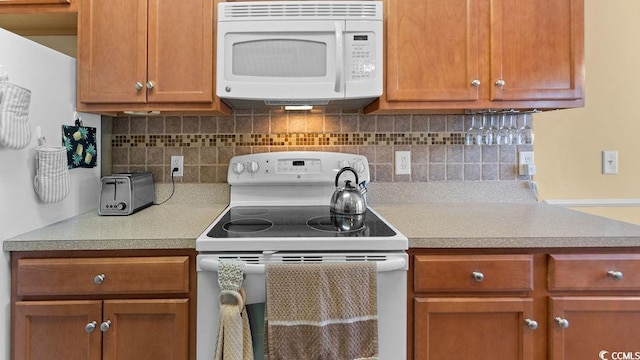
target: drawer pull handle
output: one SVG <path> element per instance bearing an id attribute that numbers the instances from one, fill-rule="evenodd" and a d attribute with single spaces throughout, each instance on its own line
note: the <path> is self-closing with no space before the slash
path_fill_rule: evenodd
<path id="1" fill-rule="evenodd" d="M 93 280 L 94 284 L 99 285 L 101 285 L 104 281 L 106 277 L 106 275 L 104 274 L 99 274 L 95 276 Z"/>
<path id="2" fill-rule="evenodd" d="M 560 328 L 565 329 L 569 327 L 569 321 L 566 319 L 560 317 L 556 317 L 555 320 L 555 321 L 558 325 Z"/>
<path id="3" fill-rule="evenodd" d="M 525 324 L 526 322 L 527 327 L 533 330 L 536 330 L 538 328 L 538 324 L 537 321 L 530 319 L 525 319 Z"/>
<path id="4" fill-rule="evenodd" d="M 619 271 L 608 270 L 607 275 L 611 278 L 615 280 L 619 280 L 623 279 L 623 273 Z"/>
<path id="5" fill-rule="evenodd" d="M 478 272 L 474 271 L 473 273 L 472 271 L 472 276 L 474 280 L 478 282 L 482 282 L 484 279 L 484 274 L 482 272 Z"/>
<path id="6" fill-rule="evenodd" d="M 136 82 L 135 85 L 134 84 L 136 90 L 140 90 L 145 86 L 140 82 Z"/>
<path id="7" fill-rule="evenodd" d="M 108 331 L 110 327 L 112 321 L 108 320 L 102 323 L 101 322 L 100 329 L 103 333 L 104 332 Z"/>
<path id="8" fill-rule="evenodd" d="M 97 323 L 98 322 L 94 321 L 89 323 L 85 326 L 85 331 L 88 333 L 90 333 L 94 331 L 97 325 Z"/>

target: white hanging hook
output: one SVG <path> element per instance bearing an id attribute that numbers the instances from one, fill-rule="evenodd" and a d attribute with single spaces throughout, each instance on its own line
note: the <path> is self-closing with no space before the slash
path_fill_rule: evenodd
<path id="1" fill-rule="evenodd" d="M 0 81 L 8 81 L 9 79 L 8 72 L 3 65 L 0 64 Z"/>
<path id="2" fill-rule="evenodd" d="M 38 142 L 39 145 L 41 146 L 46 145 L 46 139 L 42 131 L 41 126 L 36 126 L 36 135 Z"/>
<path id="3" fill-rule="evenodd" d="M 83 126 L 82 120 L 78 112 L 76 112 L 78 111 L 74 112 L 74 122 L 76 126 Z"/>

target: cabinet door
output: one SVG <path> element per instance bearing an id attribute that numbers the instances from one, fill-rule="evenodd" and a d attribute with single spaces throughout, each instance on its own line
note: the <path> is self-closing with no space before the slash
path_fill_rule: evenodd
<path id="1" fill-rule="evenodd" d="M 387 4 L 387 56 L 386 95 L 388 101 L 466 101 L 478 99 L 478 83 L 471 85 L 474 80 L 479 80 L 478 35 L 478 1 L 458 0 L 389 0 Z"/>
<path id="2" fill-rule="evenodd" d="M 25 301 L 15 303 L 15 328 L 13 336 L 15 360 L 54 360 L 63 359 L 86 360 L 101 360 L 101 347 L 102 339 L 101 334 L 97 327 L 89 333 L 86 328 L 88 324 L 95 322 L 99 324 L 102 314 L 102 301 Z"/>
<path id="3" fill-rule="evenodd" d="M 213 8 L 211 0 L 149 0 L 149 18 L 148 81 L 154 84 L 148 91 L 148 101 L 152 103 L 213 102 Z"/>
<path id="4" fill-rule="evenodd" d="M 640 333 L 637 328 L 640 323 L 640 297 L 559 297 L 551 299 L 549 316 L 550 352 L 550 359 L 558 360 L 565 359 L 640 359 Z M 556 319 L 568 321 L 561 328 Z"/>
<path id="5" fill-rule="evenodd" d="M 104 359 L 109 360 L 187 360 L 189 356 L 189 311 L 187 299 L 165 299 L 161 300 L 114 300 L 104 301 L 104 314 L 103 321 L 109 323 L 109 329 L 103 333 Z"/>
<path id="6" fill-rule="evenodd" d="M 428 360 L 449 359 L 453 357 L 460 359 L 480 359 L 484 360 L 503 359 L 515 359 L 530 360 L 534 358 L 533 338 L 535 331 L 527 326 L 526 320 L 533 316 L 533 300 L 524 298 L 415 298 L 415 359 Z"/>
<path id="7" fill-rule="evenodd" d="M 584 70 L 584 5 L 582 0 L 491 0 L 491 13 L 491 100 L 569 100 L 582 98 Z M 496 86 L 496 81 L 504 81 L 504 86 Z"/>
<path id="8" fill-rule="evenodd" d="M 146 103 L 146 87 L 136 89 L 136 83 L 146 84 L 147 65 L 147 0 L 82 0 L 79 15 L 78 35 L 79 103 Z"/>

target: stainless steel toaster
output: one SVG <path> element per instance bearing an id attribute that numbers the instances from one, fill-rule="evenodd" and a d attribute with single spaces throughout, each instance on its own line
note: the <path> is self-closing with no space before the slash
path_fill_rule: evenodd
<path id="1" fill-rule="evenodd" d="M 155 191 L 153 177 L 150 172 L 135 172 L 131 173 L 114 174 L 102 177 L 101 181 L 98 211 L 99 215 L 129 215 L 137 211 L 152 205 L 155 201 Z"/>

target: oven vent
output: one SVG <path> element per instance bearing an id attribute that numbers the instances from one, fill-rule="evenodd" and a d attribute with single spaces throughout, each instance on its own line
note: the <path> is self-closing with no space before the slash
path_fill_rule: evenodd
<path id="1" fill-rule="evenodd" d="M 317 2 L 313 1 L 299 2 L 280 2 L 248 3 L 244 2 L 228 3 L 220 3 L 221 9 L 218 21 L 232 20 L 236 21 L 241 20 L 277 20 L 292 19 L 307 20 L 334 19 L 348 20 L 351 19 L 361 20 L 382 19 L 382 11 L 381 2 L 377 1 L 355 1 Z"/>
<path id="2" fill-rule="evenodd" d="M 352 255 L 333 255 L 329 254 L 323 255 L 293 254 L 281 255 L 275 254 L 273 255 L 264 256 L 254 255 L 228 255 L 219 256 L 219 260 L 236 260 L 245 262 L 249 264 L 287 263 L 309 263 L 332 262 L 374 261 L 383 261 L 387 260 L 387 256 L 374 254 Z"/>

